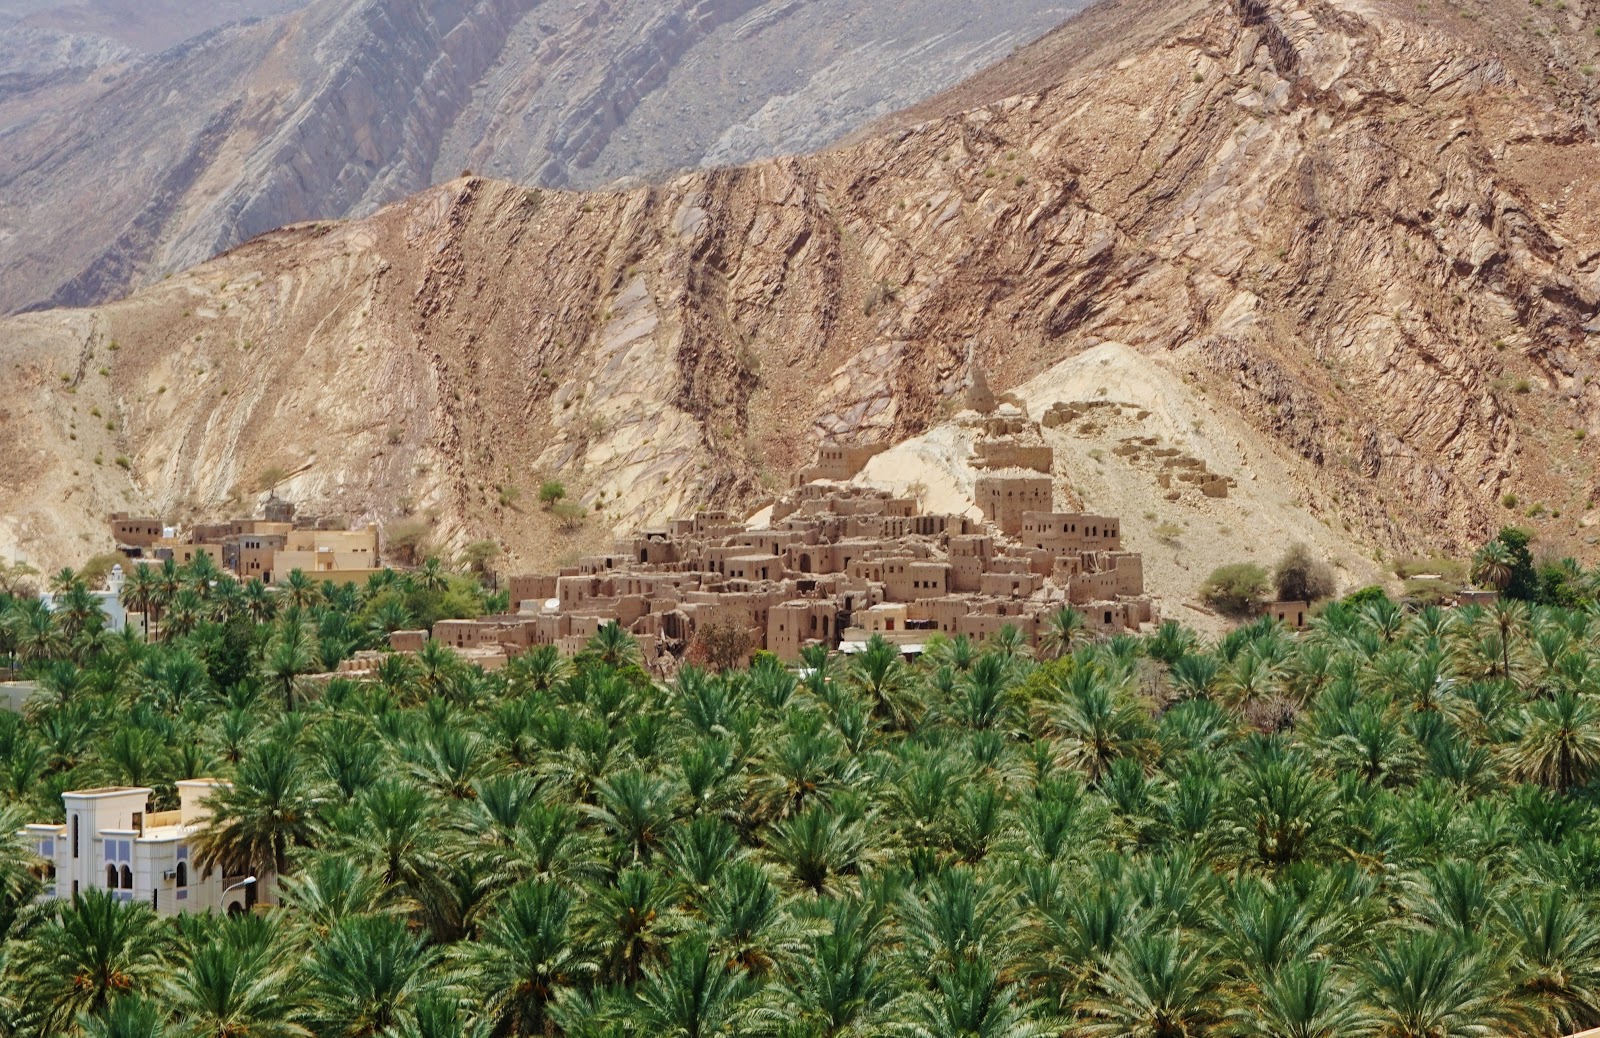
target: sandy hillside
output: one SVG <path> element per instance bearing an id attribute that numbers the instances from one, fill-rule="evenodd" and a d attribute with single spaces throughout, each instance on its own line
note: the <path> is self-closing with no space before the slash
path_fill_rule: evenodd
<path id="1" fill-rule="evenodd" d="M 1214 567 L 1236 561 L 1254 561 L 1269 568 L 1288 545 L 1302 541 L 1333 563 L 1342 588 L 1348 590 L 1384 578 L 1369 549 L 1332 519 L 1336 504 L 1318 491 L 1314 474 L 1304 462 L 1252 433 L 1230 408 L 1217 406 L 1160 359 L 1142 355 L 1120 344 L 1105 343 L 1060 363 L 1014 391 L 1036 420 L 1054 403 L 1096 402 L 1081 419 L 1042 431 L 1055 452 L 1057 507 L 1082 509 L 1121 517 L 1125 547 L 1144 553 L 1147 588 L 1160 600 L 1162 614 L 1211 633 L 1228 625 L 1196 602 L 1195 588 Z M 919 490 L 927 510 L 977 513 L 973 503 L 973 431 L 956 418 L 873 458 L 856 482 L 898 491 Z M 1166 459 L 1198 458 L 1209 472 L 1235 481 L 1226 498 L 1208 497 L 1193 485 L 1158 483 Z"/>

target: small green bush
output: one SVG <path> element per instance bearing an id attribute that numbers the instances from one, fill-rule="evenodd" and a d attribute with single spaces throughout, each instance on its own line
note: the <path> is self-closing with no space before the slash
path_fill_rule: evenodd
<path id="1" fill-rule="evenodd" d="M 1347 606 L 1358 607 L 1367 603 L 1380 600 L 1387 601 L 1389 596 L 1383 587 L 1376 585 L 1372 585 L 1360 589 L 1344 597 L 1341 602 Z"/>
<path id="2" fill-rule="evenodd" d="M 1267 572 L 1258 564 L 1241 562 L 1225 565 L 1215 569 L 1201 586 L 1199 595 L 1207 604 L 1229 615 L 1245 615 L 1267 595 L 1269 585 Z"/>
<path id="3" fill-rule="evenodd" d="M 553 505 L 551 509 L 552 514 L 556 517 L 562 530 L 568 532 L 573 532 L 580 528 L 587 517 L 588 513 L 581 503 L 562 501 Z"/>
<path id="4" fill-rule="evenodd" d="M 561 482 L 554 480 L 548 480 L 541 484 L 538 494 L 539 501 L 546 509 L 550 509 L 567 496 L 567 490 Z"/>

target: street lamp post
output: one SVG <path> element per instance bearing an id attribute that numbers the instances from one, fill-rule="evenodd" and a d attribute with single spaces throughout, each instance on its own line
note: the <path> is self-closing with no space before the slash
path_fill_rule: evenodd
<path id="1" fill-rule="evenodd" d="M 253 885 L 257 882 L 257 876 L 251 875 L 237 882 L 227 886 L 222 891 L 218 901 L 225 903 L 227 895 L 232 891 Z"/>

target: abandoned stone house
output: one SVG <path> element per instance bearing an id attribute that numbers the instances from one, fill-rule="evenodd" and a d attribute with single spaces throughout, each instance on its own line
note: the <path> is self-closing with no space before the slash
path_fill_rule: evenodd
<path id="1" fill-rule="evenodd" d="M 914 500 L 873 489 L 825 481 L 802 484 L 774 505 L 768 528 L 748 529 L 727 512 L 703 511 L 622 541 L 608 554 L 586 557 L 554 574 L 513 576 L 508 583 L 516 613 L 438 624 L 431 637 L 476 656 L 498 649 L 503 658 L 549 643 L 573 654 L 605 624 L 615 621 L 639 639 L 647 659 L 681 656 L 701 631 L 714 626 L 746 632 L 749 649 L 766 649 L 791 662 L 809 644 L 856 652 L 875 634 L 916 653 L 932 633 L 982 640 L 1012 625 L 1031 643 L 1040 639 L 1049 616 L 1067 604 L 1085 614 L 1090 629 L 1111 634 L 1155 621 L 1155 609 L 1144 592 L 1141 556 L 1123 550 L 1116 517 L 1053 511 L 1050 476 L 1010 467 L 979 476 L 978 506 L 984 516 L 921 513 Z M 395 648 L 420 645 L 416 633 L 401 632 Z"/>

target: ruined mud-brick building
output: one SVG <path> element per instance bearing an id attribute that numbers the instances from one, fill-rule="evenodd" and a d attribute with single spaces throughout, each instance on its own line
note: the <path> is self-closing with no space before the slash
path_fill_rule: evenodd
<path id="1" fill-rule="evenodd" d="M 273 496 L 263 503 L 263 518 L 242 518 L 181 528 L 165 519 L 132 517 L 118 512 L 109 519 L 110 531 L 119 551 L 134 564 L 155 563 L 170 559 L 183 566 L 200 555 L 207 555 L 221 568 L 244 580 L 257 578 L 266 583 L 281 582 L 297 569 L 319 582 L 361 583 L 380 569 L 378 529 L 373 525 L 350 529 L 344 517 L 297 515 L 294 504 Z"/>
<path id="2" fill-rule="evenodd" d="M 753 529 L 726 512 L 702 511 L 618 543 L 612 553 L 587 557 L 555 574 L 511 577 L 513 614 L 439 624 L 432 637 L 475 655 L 498 649 L 508 657 L 544 643 L 575 653 L 604 625 L 614 621 L 639 638 L 648 659 L 681 655 L 708 627 L 744 633 L 734 640 L 793 661 L 807 644 L 854 652 L 875 634 L 915 652 L 933 633 L 982 640 L 1011 625 L 1035 643 L 1045 633 L 1047 617 L 1068 605 L 1084 614 L 1091 630 L 1107 633 L 1134 629 L 1157 618 L 1144 590 L 1141 555 L 1122 550 L 1119 521 L 1114 517 L 1054 511 L 1049 448 L 1006 438 L 1010 430 L 994 429 L 994 437 L 978 446 L 977 514 L 923 514 L 913 499 L 834 481 L 805 482 L 774 505 L 767 527 Z M 822 458 L 817 467 L 844 474 L 871 454 L 859 452 Z"/>

